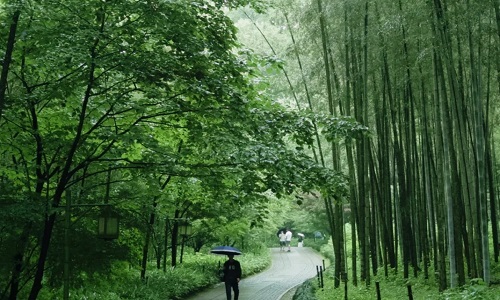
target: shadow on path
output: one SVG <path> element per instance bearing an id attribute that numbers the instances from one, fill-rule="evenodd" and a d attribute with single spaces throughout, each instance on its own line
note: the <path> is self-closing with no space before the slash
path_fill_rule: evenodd
<path id="1" fill-rule="evenodd" d="M 322 265 L 323 257 L 309 247 L 292 247 L 292 252 L 284 252 L 279 250 L 279 248 L 271 248 L 272 263 L 270 267 L 262 272 L 244 279 L 240 283 L 240 295 L 239 300 L 279 300 L 289 290 L 310 278 L 316 276 L 316 266 Z M 226 300 L 224 283 L 220 283 L 213 287 L 185 300 Z M 242 267 L 244 272 L 244 265 Z"/>

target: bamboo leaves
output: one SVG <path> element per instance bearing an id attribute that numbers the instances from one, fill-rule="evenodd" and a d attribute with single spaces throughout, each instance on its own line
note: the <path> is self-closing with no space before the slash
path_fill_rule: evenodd
<path id="1" fill-rule="evenodd" d="M 336 153 L 335 144 L 327 147 L 321 142 L 324 151 L 332 149 L 331 163 L 337 169 L 348 174 L 353 234 L 351 275 L 353 284 L 357 283 L 357 246 L 361 249 L 361 279 L 369 285 L 370 271 L 376 273 L 379 254 L 387 265 L 398 268 L 398 259 L 402 259 L 405 278 L 423 269 L 426 276 L 432 276 L 426 262 L 433 262 L 441 289 L 465 284 L 468 273 L 471 277 L 481 276 L 489 282 L 489 249 L 495 249 L 495 259 L 500 251 L 490 244 L 498 241 L 497 221 L 498 209 L 498 199 L 494 199 L 495 175 L 491 172 L 496 164 L 489 159 L 494 139 L 492 118 L 496 118 L 497 112 L 491 109 L 498 97 L 498 72 L 498 55 L 492 55 L 498 48 L 498 1 L 416 1 L 409 3 L 402 1 L 343 1 L 331 2 L 318 0 L 310 2 L 296 0 L 295 7 L 300 7 L 300 13 L 288 8 L 289 2 L 279 4 L 291 34 L 289 47 L 294 49 L 284 65 L 291 70 L 298 60 L 297 74 L 308 74 L 293 78 L 290 103 L 296 100 L 294 95 L 304 95 L 296 106 L 301 108 L 306 103 L 313 111 L 327 111 L 334 116 L 340 112 L 343 116 L 325 121 L 319 128 L 328 132 L 322 138 L 336 142 L 336 135 L 360 138 L 353 142 L 347 138 L 345 150 Z M 325 198 L 325 209 L 333 216 L 335 209 Z M 343 124 L 347 116 L 352 116 L 357 123 Z M 332 233 L 339 242 L 343 237 Z M 338 249 L 334 249 L 336 255 L 341 255 Z M 342 269 L 339 261 L 336 269 Z"/>

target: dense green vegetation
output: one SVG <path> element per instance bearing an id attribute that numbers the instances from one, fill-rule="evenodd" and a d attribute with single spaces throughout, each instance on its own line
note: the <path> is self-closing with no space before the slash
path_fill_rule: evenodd
<path id="1" fill-rule="evenodd" d="M 260 54 L 269 56 L 280 62 L 281 70 L 272 77 L 271 93 L 287 105 L 301 111 L 327 112 L 333 116 L 351 116 L 369 128 L 371 133 L 355 140 L 330 141 L 316 135 L 312 155 L 317 162 L 334 170 L 341 170 L 348 178 L 348 194 L 340 197 L 321 195 L 333 241 L 335 287 L 341 288 L 344 279 L 356 286 L 373 286 L 373 280 L 381 275 L 389 278 L 392 269 L 405 279 L 436 276 L 439 292 L 460 287 L 479 277 L 488 285 L 500 282 L 490 266 L 499 258 L 498 215 L 498 134 L 498 102 L 500 98 L 499 61 L 500 30 L 498 1 L 366 1 L 349 1 L 292 1 L 275 1 L 273 8 L 263 15 L 247 10 L 234 16 L 240 31 L 240 40 Z M 353 227 L 349 241 L 340 224 L 347 218 Z"/>
<path id="2" fill-rule="evenodd" d="M 183 299 L 190 294 L 211 286 L 219 282 L 216 274 L 219 264 L 224 262 L 225 257 L 205 253 L 194 253 L 190 251 L 185 256 L 182 264 L 175 268 L 170 268 L 165 272 L 158 270 L 153 267 L 145 283 L 137 279 L 137 271 L 126 265 L 115 265 L 110 274 L 94 274 L 85 279 L 85 285 L 72 290 L 71 295 L 72 299 L 164 299 Z M 270 263 L 269 251 L 262 247 L 262 251 L 250 252 L 238 258 L 245 267 L 244 276 L 249 276 L 266 268 Z M 43 290 L 39 299 L 54 299 L 58 295 L 62 295 L 62 290 Z"/>
<path id="3" fill-rule="evenodd" d="M 381 299 L 410 299 L 408 288 L 410 285 L 413 299 L 421 300 L 432 299 L 457 299 L 500 299 L 500 287 L 496 284 L 489 286 L 479 278 L 473 279 L 461 287 L 440 292 L 438 287 L 439 283 L 435 272 L 427 279 L 422 276 L 414 277 L 406 279 L 399 275 L 397 269 L 390 270 L 389 276 L 385 276 L 383 270 L 379 270 L 378 275 L 374 277 L 373 282 L 370 286 L 362 285 L 354 285 L 351 281 L 343 282 L 341 288 L 335 288 L 334 272 L 333 268 L 328 267 L 324 273 L 324 283 L 322 288 L 316 278 L 309 280 L 301 287 L 297 289 L 294 300 L 312 300 L 345 299 L 345 292 L 347 286 L 347 298 L 360 300 L 365 299 L 377 299 L 377 281 L 379 286 L 380 294 Z M 331 239 L 329 242 L 321 241 L 308 243 L 315 249 L 326 257 L 333 259 L 331 256 L 333 245 Z M 492 277 L 497 279 L 500 275 L 500 266 L 495 262 L 492 266 Z M 351 236 L 351 227 L 348 223 L 345 229 L 348 237 Z M 352 253 L 352 249 L 348 246 L 346 250 L 348 254 Z"/>
<path id="4" fill-rule="evenodd" d="M 381 299 L 396 300 L 405 299 L 409 299 L 408 284 L 412 287 L 412 299 L 419 300 L 436 299 L 434 300 L 445 299 L 453 300 L 466 299 L 499 299 L 498 289 L 491 288 L 482 282 L 476 282 L 468 284 L 460 288 L 453 289 L 440 293 L 437 289 L 435 280 L 414 280 L 410 282 L 403 280 L 398 276 L 391 276 L 387 278 L 374 278 L 375 282 L 380 279 L 380 293 Z M 293 300 L 310 300 L 345 299 L 345 291 L 344 287 L 340 289 L 333 286 L 333 277 L 327 277 L 325 286 L 322 288 L 319 287 L 317 279 L 311 279 L 298 288 L 294 296 Z M 372 287 L 361 286 L 355 286 L 347 282 L 347 299 L 361 300 L 366 299 L 377 299 L 377 292 L 374 284 Z"/>
<path id="5" fill-rule="evenodd" d="M 151 281 L 151 264 L 165 272 L 183 262 L 184 247 L 187 242 L 196 251 L 219 244 L 237 245 L 245 250 L 260 244 L 255 239 L 269 214 L 270 199 L 316 190 L 329 194 L 343 193 L 346 185 L 342 174 L 317 164 L 308 155 L 315 124 L 321 124 L 328 139 L 341 139 L 349 134 L 358 135 L 367 130 L 349 118 L 335 118 L 328 115 L 296 112 L 271 101 L 262 82 L 262 74 L 275 67 L 273 63 L 240 47 L 235 35 L 236 29 L 223 10 L 251 3 L 257 9 L 260 1 L 150 1 L 44 1 L 2 0 L 0 14 L 0 48 L 3 55 L 0 82 L 0 285 L 0 297 L 10 299 L 52 298 L 52 292 L 64 287 L 65 298 L 72 291 L 84 288 L 93 276 L 115 283 L 117 270 L 128 268 L 135 270 L 138 282 Z M 113 241 L 100 240 L 94 235 L 100 210 L 120 216 L 120 239 Z M 179 225 L 188 219 L 194 232 L 187 237 L 179 233 Z"/>
<path id="6" fill-rule="evenodd" d="M 434 1 L 366 0 L 230 0 L 145 0 L 0 0 L 0 299 L 50 299 L 71 296 L 105 299 L 179 297 L 193 291 L 178 283 L 194 282 L 192 290 L 212 284 L 214 256 L 206 255 L 213 245 L 234 245 L 246 251 L 249 267 L 258 272 L 269 262 L 261 245 L 274 246 L 276 229 L 287 226 L 311 236 L 316 230 L 330 235 L 331 242 L 320 249 L 331 260 L 329 293 L 338 293 L 346 281 L 364 298 L 378 280 L 394 290 L 409 282 L 425 287 L 430 294 L 444 297 L 464 287 L 465 297 L 491 294 L 490 287 L 499 283 L 498 190 L 497 125 L 500 96 L 500 4 L 498 0 Z M 119 239 L 101 240 L 95 233 L 102 212 L 120 216 Z M 192 227 L 193 233 L 179 232 L 186 220 Z"/>

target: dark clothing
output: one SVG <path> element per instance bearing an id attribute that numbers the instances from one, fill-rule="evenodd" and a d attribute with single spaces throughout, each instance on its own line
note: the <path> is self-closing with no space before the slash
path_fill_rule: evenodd
<path id="1" fill-rule="evenodd" d="M 240 279 L 242 274 L 241 266 L 239 262 L 233 259 L 233 260 L 230 259 L 225 262 L 223 267 L 225 286 L 226 290 L 227 300 L 231 300 L 231 288 L 234 292 L 234 300 L 238 300 L 239 294 L 238 279 Z"/>
<path id="2" fill-rule="evenodd" d="M 224 263 L 223 267 L 224 277 L 225 275 L 225 280 L 232 279 L 241 278 L 242 272 L 240 264 L 238 261 L 233 259 L 234 260 L 228 260 Z"/>
<path id="3" fill-rule="evenodd" d="M 233 289 L 234 295 L 234 300 L 238 300 L 239 294 L 239 288 L 237 279 L 231 279 L 225 281 L 225 285 L 227 300 L 231 300 L 231 289 Z"/>

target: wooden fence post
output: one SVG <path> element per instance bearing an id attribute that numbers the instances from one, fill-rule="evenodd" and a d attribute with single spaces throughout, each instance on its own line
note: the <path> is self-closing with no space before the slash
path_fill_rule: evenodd
<path id="1" fill-rule="evenodd" d="M 380 284 L 377 280 L 376 283 L 375 281 L 376 286 L 377 300 L 381 300 Z"/>
<path id="2" fill-rule="evenodd" d="M 408 298 L 409 300 L 413 300 L 412 289 L 410 284 L 407 285 L 408 293 Z"/>

